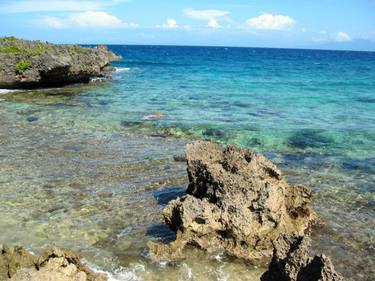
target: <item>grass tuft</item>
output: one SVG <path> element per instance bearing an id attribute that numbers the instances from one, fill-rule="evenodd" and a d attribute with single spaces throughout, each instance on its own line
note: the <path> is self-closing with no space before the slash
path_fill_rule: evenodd
<path id="1" fill-rule="evenodd" d="M 32 63 L 30 61 L 26 60 L 22 60 L 17 64 L 16 69 L 16 73 L 21 75 L 28 69 L 32 67 Z"/>
<path id="2" fill-rule="evenodd" d="M 16 44 L 8 46 L 0 47 L 0 54 L 22 55 L 31 56 L 39 56 L 41 55 L 48 50 L 48 48 L 44 46 L 40 46 L 33 48 L 29 48 L 17 45 L 18 44 Z"/>

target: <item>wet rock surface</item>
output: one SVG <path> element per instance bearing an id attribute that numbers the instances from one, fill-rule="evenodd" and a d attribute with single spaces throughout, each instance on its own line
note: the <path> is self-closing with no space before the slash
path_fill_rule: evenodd
<path id="1" fill-rule="evenodd" d="M 54 247 L 46 251 L 44 255 L 40 256 L 33 255 L 21 247 L 15 247 L 12 249 L 7 247 L 3 247 L 0 257 L 0 280 L 25 281 L 38 281 L 42 280 L 67 281 L 104 281 L 108 280 L 108 276 L 105 274 L 97 273 L 92 270 L 81 262 L 79 256 L 78 256 L 72 252 Z"/>
<path id="2" fill-rule="evenodd" d="M 305 231 L 316 218 L 310 207 L 311 193 L 306 187 L 300 185 L 290 186 L 281 173 L 273 163 L 261 154 L 252 152 L 246 149 L 229 146 L 223 148 L 211 142 L 199 141 L 187 146 L 186 153 L 188 169 L 189 185 L 187 189 L 187 195 L 171 201 L 163 211 L 164 218 L 167 225 L 176 232 L 177 239 L 169 244 L 149 243 L 150 253 L 153 258 L 171 260 L 178 258 L 183 255 L 182 251 L 186 245 L 196 246 L 210 253 L 219 252 L 224 252 L 228 255 L 245 259 L 255 263 L 263 264 L 268 263 L 272 256 L 273 250 L 272 241 L 278 238 L 280 234 L 297 233 L 302 236 Z"/>
<path id="3" fill-rule="evenodd" d="M 0 38 L 0 88 L 31 88 L 61 86 L 74 83 L 85 83 L 90 81 L 90 78 L 97 77 L 105 77 L 108 71 L 112 71 L 115 69 L 108 66 L 110 62 L 122 59 L 120 57 L 111 52 L 104 46 L 99 46 L 95 48 L 85 48 L 75 45 L 59 45 L 38 41 L 21 40 L 11 37 Z"/>
<path id="4" fill-rule="evenodd" d="M 330 259 L 323 254 L 312 257 L 309 254 L 310 238 L 307 236 L 300 236 L 296 234 L 291 234 L 287 235 L 282 235 L 273 243 L 274 247 L 274 253 L 268 271 L 263 274 L 260 281 L 340 281 L 344 279 L 336 272 Z"/>

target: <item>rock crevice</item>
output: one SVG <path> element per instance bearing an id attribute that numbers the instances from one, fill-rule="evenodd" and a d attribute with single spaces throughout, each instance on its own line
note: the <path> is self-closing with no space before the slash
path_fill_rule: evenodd
<path id="1" fill-rule="evenodd" d="M 343 277 L 338 274 L 335 270 L 330 259 L 323 254 L 312 257 L 309 254 L 310 238 L 307 236 L 302 237 L 294 233 L 293 234 L 281 235 L 278 239 L 273 242 L 274 250 L 273 257 L 268 269 L 261 277 L 261 281 L 342 281 Z"/>

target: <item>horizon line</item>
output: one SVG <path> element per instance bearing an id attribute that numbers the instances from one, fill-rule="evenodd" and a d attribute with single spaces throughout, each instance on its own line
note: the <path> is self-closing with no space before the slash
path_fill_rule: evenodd
<path id="1" fill-rule="evenodd" d="M 249 46 L 237 46 L 215 45 L 189 45 L 167 44 L 143 44 L 129 43 L 125 44 L 119 43 L 66 43 L 69 44 L 75 44 L 83 46 L 103 45 L 112 46 L 142 46 L 153 47 L 151 46 L 160 47 L 195 47 L 200 48 L 198 47 L 205 48 L 232 48 L 255 49 L 276 49 L 291 50 L 324 51 L 347 52 L 366 52 L 375 53 L 375 50 L 366 50 L 344 49 L 335 49 L 306 47 L 271 47 Z M 59 44 L 65 44 L 63 43 L 56 43 Z"/>
<path id="2" fill-rule="evenodd" d="M 345 49 L 335 49 L 320 47 L 319 46 L 315 47 L 302 46 L 300 47 L 277 47 L 255 46 L 241 46 L 219 45 L 214 45 L 184 44 L 178 45 L 180 44 L 155 44 L 123 43 L 82 43 L 74 42 L 76 43 L 71 42 L 67 43 L 56 43 L 56 41 L 52 41 L 40 39 L 25 39 L 10 35 L 3 35 L 5 36 L 0 36 L 0 38 L 9 37 L 14 37 L 21 40 L 40 41 L 55 44 L 59 44 L 89 46 L 97 45 L 120 46 L 149 46 L 172 47 L 184 47 L 219 48 L 237 48 L 260 49 L 272 49 L 295 50 L 301 50 L 320 51 L 324 51 L 347 52 L 359 52 L 374 53 L 375 49 L 371 50 Z"/>

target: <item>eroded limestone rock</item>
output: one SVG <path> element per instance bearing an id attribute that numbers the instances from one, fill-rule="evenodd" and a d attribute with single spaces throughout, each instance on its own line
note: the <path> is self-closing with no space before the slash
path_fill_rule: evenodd
<path id="1" fill-rule="evenodd" d="M 307 236 L 304 237 L 297 234 L 290 234 L 286 235 L 282 235 L 273 243 L 274 247 L 273 257 L 268 270 L 261 278 L 261 281 L 341 281 L 344 279 L 335 270 L 330 259 L 324 255 L 318 255 L 312 258 L 309 254 L 310 238 Z"/>
<path id="2" fill-rule="evenodd" d="M 104 74 L 115 69 L 109 67 L 110 62 L 121 59 L 122 58 L 109 51 L 107 47 L 103 46 L 99 46 L 95 48 L 85 48 L 75 45 L 53 44 L 46 42 L 17 39 L 13 37 L 0 38 L 0 88 L 13 88 L 20 89 L 25 88 L 50 87 L 61 86 L 76 83 L 88 83 L 92 77 L 108 77 Z"/>
<path id="3" fill-rule="evenodd" d="M 246 259 L 256 263 L 268 263 L 272 255 L 273 250 L 272 243 L 280 234 L 297 232 L 302 235 L 309 225 L 315 219 L 315 215 L 310 208 L 311 194 L 307 188 L 301 185 L 290 186 L 275 165 L 262 154 L 252 152 L 246 149 L 229 146 L 223 148 L 211 142 L 199 141 L 187 146 L 186 152 L 188 169 L 189 183 L 187 195 L 170 202 L 163 212 L 166 224 L 177 232 L 177 240 L 168 245 L 162 245 L 151 242 L 149 244 L 151 256 L 158 259 L 173 259 L 180 255 L 181 251 L 187 244 L 194 245 L 211 253 L 222 251 L 232 256 Z"/>
<path id="4" fill-rule="evenodd" d="M 16 281 L 83 281 L 107 281 L 109 277 L 105 274 L 97 273 L 92 270 L 81 262 L 79 257 L 72 252 L 59 249 L 55 247 L 48 250 L 41 256 L 32 255 L 21 247 L 16 247 L 12 249 L 4 247 L 0 256 L 0 280 L 3 281 L 7 280 Z"/>

